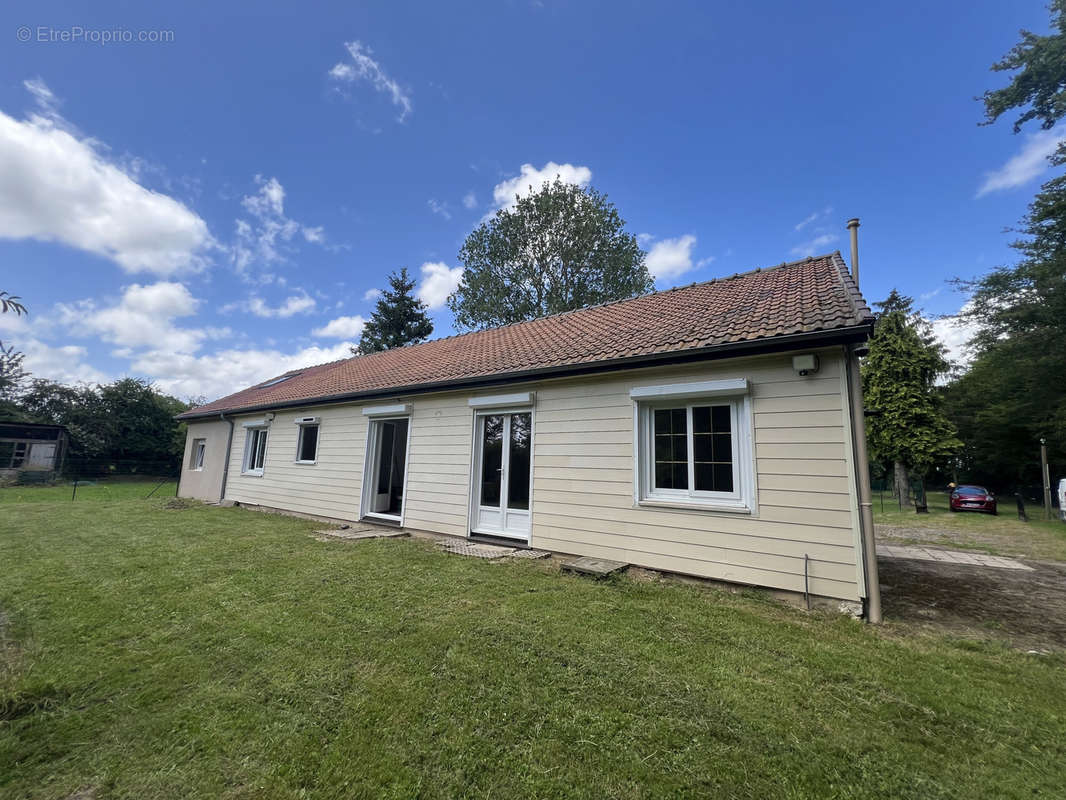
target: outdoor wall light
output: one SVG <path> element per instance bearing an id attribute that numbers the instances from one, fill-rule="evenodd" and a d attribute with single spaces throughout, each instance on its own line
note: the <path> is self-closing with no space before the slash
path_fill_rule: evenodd
<path id="1" fill-rule="evenodd" d="M 793 355 L 792 362 L 793 369 L 801 376 L 806 376 L 812 374 L 817 373 L 819 369 L 819 360 L 817 354 L 803 354 L 794 356 Z"/>

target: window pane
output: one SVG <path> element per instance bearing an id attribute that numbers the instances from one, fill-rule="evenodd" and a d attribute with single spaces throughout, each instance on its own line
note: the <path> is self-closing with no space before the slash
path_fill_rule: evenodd
<path id="1" fill-rule="evenodd" d="M 483 419 L 481 485 L 480 504 L 486 506 L 499 506 L 501 497 L 501 478 L 504 417 L 500 415 L 488 415 Z"/>
<path id="2" fill-rule="evenodd" d="M 733 477 L 731 419 L 731 407 L 727 404 L 710 406 L 693 406 L 694 488 L 698 491 L 733 492 Z"/>
<path id="3" fill-rule="evenodd" d="M 731 462 L 730 464 L 714 464 L 714 477 L 715 491 L 729 492 L 733 492 L 733 470 Z"/>
<path id="4" fill-rule="evenodd" d="M 255 451 L 252 468 L 255 469 L 263 469 L 265 461 L 265 452 L 267 437 L 267 431 L 264 429 L 260 429 L 255 432 L 255 438 L 253 442 L 255 446 Z"/>
<path id="5" fill-rule="evenodd" d="M 300 450 L 298 459 L 304 461 L 312 461 L 316 460 L 317 452 L 317 444 L 319 425 L 301 425 Z"/>
<path id="6" fill-rule="evenodd" d="M 688 477 L 687 411 L 685 407 L 677 409 L 656 409 L 653 415 L 654 463 L 654 488 L 673 489 L 688 489 Z"/>
<path id="7" fill-rule="evenodd" d="M 377 421 L 379 438 L 378 447 L 377 495 L 385 495 L 390 493 L 393 474 L 392 460 L 395 449 L 394 442 L 397 429 L 390 421 Z"/>
<path id="8" fill-rule="evenodd" d="M 0 468 L 7 468 L 10 464 L 14 455 L 15 443 L 10 441 L 0 441 Z"/>
<path id="9" fill-rule="evenodd" d="M 726 405 L 712 406 L 712 427 L 715 432 L 731 432 L 731 419 L 730 406 Z"/>
<path id="10" fill-rule="evenodd" d="M 529 504 L 530 455 L 531 414 L 527 413 L 512 414 L 511 421 L 510 446 L 508 473 L 508 508 L 526 510 Z"/>

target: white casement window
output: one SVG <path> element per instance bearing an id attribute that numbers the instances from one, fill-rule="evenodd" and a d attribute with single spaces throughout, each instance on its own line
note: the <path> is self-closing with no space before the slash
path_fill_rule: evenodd
<path id="1" fill-rule="evenodd" d="M 748 512 L 753 510 L 753 459 L 751 442 L 749 401 L 746 381 L 717 381 L 659 387 L 642 387 L 631 392 L 636 404 L 637 429 L 635 459 L 636 494 L 638 502 L 649 505 L 675 505 L 713 510 Z"/>
<path id="2" fill-rule="evenodd" d="M 247 427 L 246 432 L 246 441 L 242 473 L 252 475 L 261 476 L 264 470 L 268 431 L 266 426 L 259 427 Z"/>
<path id="3" fill-rule="evenodd" d="M 199 471 L 203 470 L 206 450 L 206 438 L 193 439 L 191 454 L 190 465 L 191 470 Z"/>
<path id="4" fill-rule="evenodd" d="M 299 429 L 297 446 L 296 463 L 305 464 L 314 464 L 317 460 L 317 452 L 319 439 L 320 425 L 318 418 L 306 418 L 297 422 Z"/>

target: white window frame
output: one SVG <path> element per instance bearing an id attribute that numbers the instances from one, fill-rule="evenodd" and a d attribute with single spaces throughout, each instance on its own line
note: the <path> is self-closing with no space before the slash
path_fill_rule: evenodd
<path id="1" fill-rule="evenodd" d="M 192 444 L 192 456 L 190 470 L 195 471 L 203 471 L 204 465 L 206 450 L 206 438 L 194 438 Z"/>
<path id="2" fill-rule="evenodd" d="M 242 475 L 261 477 L 264 473 L 267 451 L 269 444 L 269 424 L 249 425 L 245 425 L 245 445 L 242 463 Z M 255 459 L 253 450 L 258 448 L 258 437 L 260 433 L 267 438 L 263 446 L 263 457 L 262 464 L 256 469 L 252 465 Z"/>
<path id="3" fill-rule="evenodd" d="M 630 393 L 634 403 L 634 500 L 637 505 L 651 507 L 672 507 L 751 514 L 756 512 L 751 402 L 746 379 L 737 379 L 662 386 L 635 387 Z M 692 407 L 726 405 L 730 407 L 733 474 L 734 488 L 732 492 L 699 491 L 695 489 Z M 688 489 L 662 489 L 654 487 L 654 410 L 685 408 L 688 463 Z"/>
<path id="4" fill-rule="evenodd" d="M 320 418 L 316 417 L 315 418 L 297 419 L 296 424 L 299 428 L 296 452 L 294 463 L 304 465 L 316 465 L 319 448 L 321 443 L 321 422 Z M 303 443 L 305 431 L 308 427 L 313 427 L 317 428 L 314 459 L 306 460 L 300 458 L 303 448 Z"/>

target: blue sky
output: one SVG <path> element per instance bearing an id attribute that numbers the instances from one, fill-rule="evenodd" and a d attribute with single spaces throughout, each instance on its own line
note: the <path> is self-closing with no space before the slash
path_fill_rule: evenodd
<path id="1" fill-rule="evenodd" d="M 930 315 L 950 314 L 966 300 L 945 283 L 1013 260 L 1006 228 L 1016 224 L 1040 181 L 1054 136 L 1031 131 L 1015 136 L 1006 121 L 984 128 L 978 94 L 1007 80 L 988 68 L 1017 41 L 1019 28 L 1047 31 L 1043 2 L 945 2 L 895 6 L 891 12 L 856 2 L 794 3 L 543 2 L 487 3 L 120 3 L 7 5 L 0 16 L 0 189 L 0 287 L 24 297 L 30 317 L 0 319 L 0 338 L 27 353 L 27 365 L 36 375 L 67 381 L 143 376 L 180 397 L 220 395 L 293 367 L 344 357 L 389 270 L 408 265 L 432 311 L 438 336 L 453 332 L 443 299 L 460 275 L 456 254 L 465 235 L 515 191 L 556 173 L 606 192 L 645 246 L 660 289 L 840 248 L 847 254 L 846 219 L 859 215 L 862 289 L 871 302 L 895 287 L 917 298 Z M 954 344 L 962 333 L 940 326 Z"/>

